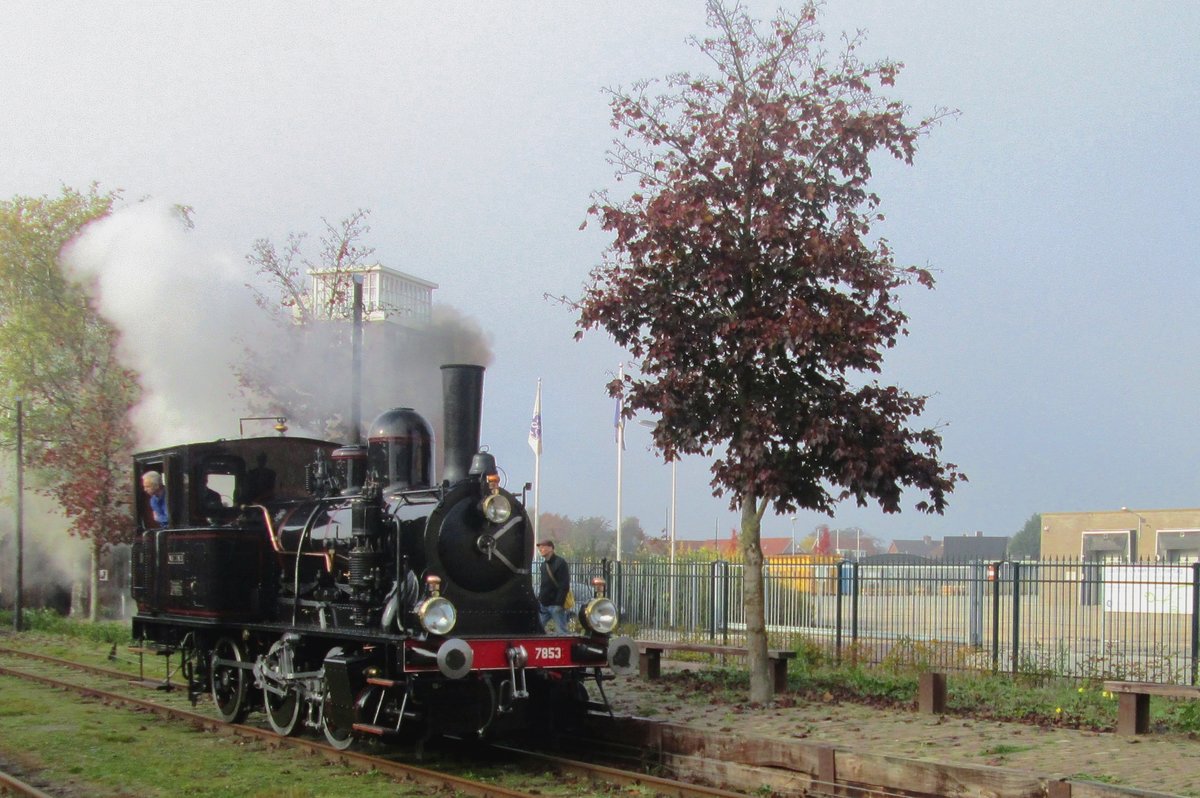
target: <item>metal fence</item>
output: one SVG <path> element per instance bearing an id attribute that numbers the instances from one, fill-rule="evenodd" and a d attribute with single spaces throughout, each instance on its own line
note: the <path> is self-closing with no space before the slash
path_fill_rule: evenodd
<path id="1" fill-rule="evenodd" d="M 766 623 L 772 648 L 818 647 L 833 658 L 881 665 L 920 666 L 951 670 L 983 670 L 1088 679 L 1114 678 L 1197 685 L 1200 656 L 1200 563 L 1181 565 L 1157 563 L 1110 564 L 1063 561 L 894 564 L 815 563 L 797 558 L 772 559 L 764 566 Z M 744 643 L 743 564 L 728 561 L 671 563 L 660 559 L 571 562 L 576 595 L 590 596 L 589 578 L 604 575 L 620 609 L 623 626 L 644 640 L 699 640 L 735 644 Z"/>

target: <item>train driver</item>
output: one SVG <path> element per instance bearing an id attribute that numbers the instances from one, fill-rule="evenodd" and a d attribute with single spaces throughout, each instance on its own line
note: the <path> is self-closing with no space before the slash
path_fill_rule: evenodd
<path id="1" fill-rule="evenodd" d="M 142 484 L 144 492 L 148 495 L 150 507 L 155 521 L 161 529 L 168 526 L 169 520 L 167 509 L 167 497 L 161 474 L 157 471 L 147 471 L 142 476 Z"/>

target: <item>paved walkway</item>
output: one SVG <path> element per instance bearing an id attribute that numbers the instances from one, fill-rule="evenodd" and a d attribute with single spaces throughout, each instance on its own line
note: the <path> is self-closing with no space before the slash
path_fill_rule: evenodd
<path id="1" fill-rule="evenodd" d="M 801 739 L 882 754 L 957 764 L 1005 767 L 1048 777 L 1095 781 L 1183 796 L 1200 798 L 1200 740 L 1178 735 L 1119 736 L 1114 733 L 1040 727 L 1017 723 L 975 720 L 963 717 L 922 715 L 915 711 L 889 710 L 847 703 L 801 700 L 793 706 L 752 710 L 738 705 L 714 705 L 703 695 L 679 697 L 671 688 L 669 680 L 651 683 L 627 676 L 605 686 L 616 711 L 683 724 L 734 729 L 745 734 Z"/>

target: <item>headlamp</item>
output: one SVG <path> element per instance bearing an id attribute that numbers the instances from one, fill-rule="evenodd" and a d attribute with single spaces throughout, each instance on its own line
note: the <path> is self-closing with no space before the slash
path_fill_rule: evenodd
<path id="1" fill-rule="evenodd" d="M 506 522 L 512 516 L 512 506 L 508 499 L 503 495 L 498 493 L 493 493 L 484 499 L 482 505 L 482 511 L 487 520 L 497 524 Z"/>
<path id="2" fill-rule="evenodd" d="M 440 635 L 450 634 L 456 623 L 456 611 L 452 603 L 444 597 L 434 596 L 423 601 L 418 608 L 416 613 L 419 621 L 424 629 L 431 634 Z"/>
<path id="3" fill-rule="evenodd" d="M 602 634 L 608 634 L 616 628 L 618 621 L 618 612 L 614 603 L 610 598 L 598 597 L 589 602 L 580 614 L 580 622 L 590 631 Z"/>

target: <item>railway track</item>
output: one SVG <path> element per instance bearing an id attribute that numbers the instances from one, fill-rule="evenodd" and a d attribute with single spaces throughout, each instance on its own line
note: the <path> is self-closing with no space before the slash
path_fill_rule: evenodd
<path id="1" fill-rule="evenodd" d="M 128 694 L 0 664 L 0 675 L 21 679 L 56 689 L 70 691 L 110 705 L 147 712 L 161 718 L 185 723 L 210 732 L 233 733 L 303 750 L 331 761 L 357 769 L 375 770 L 396 779 L 458 794 L 490 798 L 525 797 L 545 794 L 544 789 L 534 793 L 511 789 L 397 761 L 391 758 L 353 751 L 339 751 L 323 743 L 301 737 L 281 737 L 273 731 L 246 724 L 228 724 L 210 715 L 180 706 L 185 700 L 183 696 L 170 702 L 145 700 Z M 579 783 L 586 785 L 580 795 L 595 795 L 595 785 L 637 786 L 648 794 L 678 798 L 738 798 L 745 794 L 547 754 L 535 751 L 491 746 L 495 750 L 506 751 L 510 762 L 515 755 L 530 763 L 530 769 L 552 770 L 574 776 Z M 34 662 L 39 666 L 120 681 L 132 687 L 152 687 L 157 683 L 142 681 L 132 673 L 9 648 L 0 648 L 0 656 Z"/>
<path id="2" fill-rule="evenodd" d="M 580 793 L 537 790 L 538 795 L 596 795 L 602 785 L 640 789 L 643 794 L 687 798 L 750 796 L 859 796 L 873 798 L 961 795 L 991 795 L 997 798 L 1130 798 L 1147 796 L 1145 792 L 1112 785 L 1044 779 L 1030 773 L 1000 768 L 963 766 L 868 753 L 819 743 L 744 737 L 635 718 L 591 717 L 585 737 L 560 736 L 554 755 L 536 749 L 493 746 L 498 762 L 527 764 L 529 773 L 550 772 L 572 777 L 563 781 L 581 784 Z M 159 694 L 160 701 L 150 701 L 0 667 L 0 673 L 39 680 L 50 686 L 77 691 L 100 700 L 172 717 L 200 728 L 258 738 L 276 745 L 293 746 L 356 769 L 373 769 L 394 778 L 439 789 L 457 790 L 464 795 L 506 796 L 530 794 L 441 773 L 390 758 L 353 751 L 341 751 L 302 737 L 279 737 L 273 730 L 245 725 L 231 726 L 186 704 L 186 691 Z M 153 688 L 158 682 L 138 680 L 138 674 L 0 647 L 0 657 L 19 657 L 57 668 Z M 451 762 L 477 762 L 485 747 L 474 741 L 444 757 Z M 702 786 L 698 781 L 723 787 Z"/>
<path id="3" fill-rule="evenodd" d="M 54 797 L 10 774 L 0 771 L 0 796 L 22 796 L 26 798 L 54 798 Z"/>

